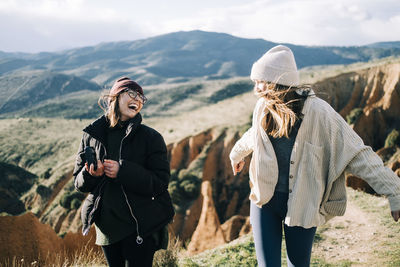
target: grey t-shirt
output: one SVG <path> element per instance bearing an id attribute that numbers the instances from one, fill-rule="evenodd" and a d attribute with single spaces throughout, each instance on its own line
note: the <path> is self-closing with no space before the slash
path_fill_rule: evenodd
<path id="1" fill-rule="evenodd" d="M 278 181 L 274 191 L 288 193 L 289 179 L 290 158 L 294 143 L 301 123 L 301 119 L 298 119 L 289 135 L 289 138 L 283 137 L 274 138 L 269 134 L 269 138 L 273 146 L 277 159 L 279 172 L 278 177 Z"/>

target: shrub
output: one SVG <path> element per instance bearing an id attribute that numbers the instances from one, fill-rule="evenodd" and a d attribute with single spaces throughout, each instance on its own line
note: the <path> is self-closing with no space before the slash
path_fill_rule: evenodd
<path id="1" fill-rule="evenodd" d="M 51 197 L 50 196 L 52 192 L 53 191 L 49 188 L 43 185 L 38 185 L 36 189 L 36 193 L 40 195 L 43 198 Z"/>
<path id="2" fill-rule="evenodd" d="M 201 181 L 197 176 L 191 175 L 187 175 L 182 178 L 180 185 L 184 198 L 189 200 L 193 200 L 197 198 L 200 192 L 201 186 Z"/>
<path id="3" fill-rule="evenodd" d="M 168 250 L 158 250 L 155 254 L 153 260 L 153 267 L 178 267 L 177 260 L 178 258 L 177 253 L 176 251 Z"/>
<path id="4" fill-rule="evenodd" d="M 70 208 L 71 210 L 75 209 L 79 209 L 79 208 L 81 205 L 82 201 L 80 199 L 76 198 L 75 198 L 73 199 L 72 199 Z"/>
<path id="5" fill-rule="evenodd" d="M 177 212 L 181 212 L 185 211 L 190 202 L 194 200 L 199 196 L 201 188 L 201 179 L 196 176 L 192 174 L 183 174 L 183 176 L 181 171 L 180 173 L 181 175 L 177 175 L 175 171 L 171 175 L 171 182 L 169 183 L 168 190 L 171 196 L 172 201 L 176 208 Z"/>
<path id="6" fill-rule="evenodd" d="M 50 177 L 51 175 L 50 171 L 51 173 L 51 168 L 49 168 L 40 176 L 45 179 L 51 178 Z"/>
<path id="7" fill-rule="evenodd" d="M 61 197 L 60 201 L 60 205 L 64 208 L 69 210 L 72 209 L 73 205 L 77 205 L 77 203 L 75 203 L 72 205 L 73 200 L 76 199 L 80 202 L 79 203 L 78 209 L 80 205 L 80 203 L 84 198 L 85 197 L 82 193 L 78 192 L 67 192 Z"/>
<path id="8" fill-rule="evenodd" d="M 385 148 L 397 146 L 400 146 L 400 132 L 395 129 L 393 129 L 388 135 L 385 141 Z"/>
<path id="9" fill-rule="evenodd" d="M 363 113 L 363 109 L 361 108 L 356 108 L 352 110 L 351 110 L 349 114 L 349 115 L 346 116 L 347 123 L 350 124 L 350 125 L 355 123 L 361 115 Z"/>
<path id="10" fill-rule="evenodd" d="M 181 197 L 179 185 L 178 181 L 172 181 L 169 183 L 168 190 L 171 196 L 172 202 L 177 205 L 178 205 L 183 202 Z"/>
<path id="11" fill-rule="evenodd" d="M 208 98 L 208 102 L 211 103 L 216 103 L 222 100 L 236 96 L 247 92 L 252 90 L 254 86 L 252 82 L 250 81 L 240 81 L 229 84 L 220 90 L 214 93 Z"/>

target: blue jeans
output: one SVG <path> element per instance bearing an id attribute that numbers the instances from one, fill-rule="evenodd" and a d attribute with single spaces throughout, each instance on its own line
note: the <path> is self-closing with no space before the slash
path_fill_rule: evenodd
<path id="1" fill-rule="evenodd" d="M 252 225 L 255 246 L 258 264 L 261 267 L 265 266 L 272 267 L 281 267 L 282 224 L 287 212 L 288 193 L 275 192 L 271 200 L 260 208 L 251 202 L 250 213 L 250 221 Z M 284 229 L 287 253 L 287 258 L 288 266 L 310 266 L 310 261 L 313 241 L 317 227 L 307 229 L 302 227 L 295 226 L 291 227 L 284 225 Z"/>

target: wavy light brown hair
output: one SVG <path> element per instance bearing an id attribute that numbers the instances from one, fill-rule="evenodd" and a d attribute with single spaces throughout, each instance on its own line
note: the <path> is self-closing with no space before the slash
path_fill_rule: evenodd
<path id="1" fill-rule="evenodd" d="M 110 127 L 114 127 L 118 124 L 120 123 L 121 118 L 121 114 L 119 110 L 119 97 L 121 93 L 121 92 L 118 93 L 114 95 L 109 93 L 109 91 L 105 91 L 107 92 L 103 92 L 98 101 L 98 104 L 103 111 L 110 124 Z"/>
<path id="2" fill-rule="evenodd" d="M 254 91 L 255 95 L 259 97 L 264 97 L 266 104 L 265 110 L 266 114 L 265 119 L 262 120 L 262 127 L 268 134 L 275 138 L 284 136 L 288 138 L 291 131 L 296 122 L 300 117 L 304 101 L 307 95 L 299 95 L 296 91 L 299 87 L 290 87 L 278 84 L 260 81 L 259 83 L 264 83 L 265 85 L 263 90 L 259 89 L 255 84 Z M 311 88 L 308 86 L 303 86 L 300 88 L 306 91 Z"/>

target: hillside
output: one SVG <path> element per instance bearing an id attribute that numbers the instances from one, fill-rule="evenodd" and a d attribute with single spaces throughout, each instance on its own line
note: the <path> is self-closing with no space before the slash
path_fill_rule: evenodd
<path id="1" fill-rule="evenodd" d="M 184 81 L 191 78 L 201 77 L 205 79 L 214 79 L 249 75 L 252 63 L 270 48 L 277 44 L 261 39 L 245 39 L 222 33 L 198 31 L 189 31 L 187 32 L 176 32 L 140 40 L 119 42 L 105 43 L 94 46 L 79 48 L 53 53 L 26 54 L 22 53 L 0 53 L 0 74 L 5 75 L 26 70 L 43 70 L 77 76 L 101 85 L 109 85 L 117 78 L 122 75 L 127 75 L 144 85 Z M 340 64 L 347 64 L 361 61 L 365 62 L 377 58 L 400 55 L 400 50 L 395 43 L 387 43 L 383 45 L 352 47 L 328 47 L 304 46 L 285 44 L 293 50 L 299 68 L 315 65 Z"/>
<path id="2" fill-rule="evenodd" d="M 352 119 L 353 128 L 361 136 L 365 143 L 372 146 L 376 150 L 384 146 L 385 137 L 394 129 L 399 129 L 400 123 L 400 63 L 392 63 L 381 66 L 367 68 L 362 70 L 345 73 L 322 81 L 314 84 L 315 90 L 319 93 L 321 97 L 328 101 L 332 106 L 336 110 L 345 118 L 358 109 L 360 113 Z"/>
<path id="3" fill-rule="evenodd" d="M 158 114 L 152 118 L 145 117 L 144 122 L 161 132 L 167 142 L 172 174 L 171 192 L 174 196 L 177 215 L 170 231 L 188 243 L 188 253 L 192 254 L 230 241 L 249 232 L 250 228 L 248 220 L 248 165 L 240 175 L 234 177 L 231 172 L 228 154 L 234 143 L 249 126 L 251 112 L 256 99 L 252 92 L 248 78 L 231 78 L 225 79 L 203 81 L 196 79 L 187 82 L 149 86 L 146 90 L 154 101 L 148 108 L 149 114 Z M 79 209 L 84 195 L 74 191 L 71 172 L 78 143 L 82 134 L 81 130 L 90 120 L 54 118 L 39 118 L 4 119 L 0 120 L 0 156 L 5 162 L 22 167 L 38 176 L 37 181 L 29 190 L 20 197 L 26 208 L 36 215 L 42 223 L 48 224 L 59 234 L 79 231 L 80 227 Z M 352 110 L 360 107 L 363 111 L 356 120 L 352 121 L 352 126 L 361 135 L 368 133 L 356 127 L 362 118 L 377 111 L 380 115 L 379 121 L 373 120 L 380 130 L 371 139 L 367 136 L 366 143 L 377 149 L 381 147 L 391 130 L 400 128 L 398 123 L 392 115 L 397 113 L 399 94 L 399 61 L 369 64 L 366 68 L 361 66 L 347 66 L 352 70 L 336 69 L 324 69 L 325 73 L 321 76 L 314 68 L 302 73 L 303 81 L 318 81 L 315 85 L 317 92 L 324 98 L 327 92 L 331 95 L 327 99 L 344 117 Z M 399 153 L 395 149 L 386 155 L 390 167 L 398 173 L 400 169 Z M 78 97 L 79 92 L 69 93 L 66 97 Z M 188 197 L 182 190 L 194 189 Z M 215 230 L 215 235 L 209 235 L 210 229 Z M 359 125 L 369 126 L 371 122 Z M 205 240 L 202 236 L 209 236 Z"/>
<path id="4" fill-rule="evenodd" d="M 16 215 L 21 213 L 25 211 L 25 207 L 24 203 L 20 199 L 20 197 L 33 186 L 34 182 L 37 180 L 37 176 L 23 169 L 13 165 L 1 162 L 0 163 L 0 213 L 4 212 L 12 215 Z"/>
<path id="5" fill-rule="evenodd" d="M 145 87 L 145 91 L 151 100 L 143 111 L 144 115 L 148 117 L 171 115 L 189 111 L 199 106 L 211 104 L 242 92 L 233 87 L 222 88 L 218 81 L 234 77 L 247 77 L 241 82 L 246 91 L 252 87 L 248 77 L 253 62 L 275 44 L 264 40 L 240 38 L 222 33 L 196 31 L 171 33 L 141 40 L 109 43 L 103 43 L 96 46 L 79 48 L 53 53 L 28 54 L 24 53 L 0 53 L 0 118 L 21 117 L 40 117 L 78 119 L 94 118 L 102 114 L 97 108 L 97 100 L 101 90 L 108 87 L 119 77 L 123 75 L 129 76 Z M 317 66 L 320 70 L 322 65 L 327 66 L 357 62 L 365 62 L 400 55 L 400 49 L 397 42 L 388 42 L 359 47 L 314 47 L 286 44 L 295 52 L 298 68 Z"/>
<path id="6" fill-rule="evenodd" d="M 87 90 L 94 91 L 98 91 L 102 88 L 96 84 L 77 77 L 44 71 L 36 71 L 32 72 L 19 72 L 15 74 L 0 76 L 0 114 L 9 113 L 22 112 L 31 107 L 52 99 L 53 101 L 62 96 L 70 94 L 79 91 Z"/>

